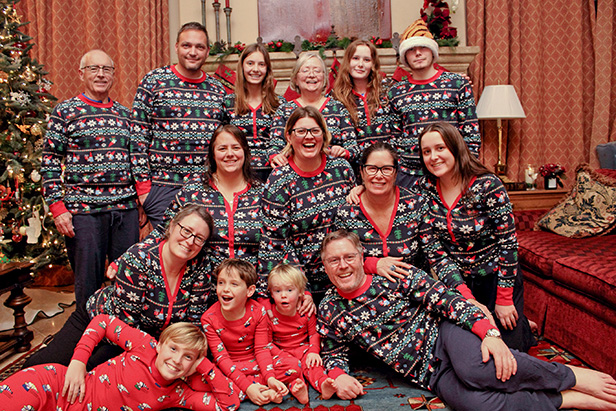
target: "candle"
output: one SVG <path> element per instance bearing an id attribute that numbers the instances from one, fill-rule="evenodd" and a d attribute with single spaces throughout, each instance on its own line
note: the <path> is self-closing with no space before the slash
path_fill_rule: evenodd
<path id="1" fill-rule="evenodd" d="M 226 8 L 229 8 L 230 6 L 230 0 L 226 0 L 225 5 L 226 3 Z"/>

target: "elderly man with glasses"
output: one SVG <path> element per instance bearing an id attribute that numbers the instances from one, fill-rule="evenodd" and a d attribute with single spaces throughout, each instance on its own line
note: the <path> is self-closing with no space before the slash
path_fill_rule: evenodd
<path id="1" fill-rule="evenodd" d="M 75 275 L 75 292 L 77 304 L 83 304 L 103 283 L 106 257 L 112 262 L 138 240 L 139 230 L 136 192 L 131 165 L 130 110 L 109 98 L 109 93 L 114 81 L 114 62 L 103 50 L 91 50 L 82 57 L 79 68 L 79 75 L 84 85 L 84 92 L 57 105 L 51 115 L 46 135 L 41 164 L 44 197 L 53 215 L 56 227 L 65 237 L 68 256 Z"/>

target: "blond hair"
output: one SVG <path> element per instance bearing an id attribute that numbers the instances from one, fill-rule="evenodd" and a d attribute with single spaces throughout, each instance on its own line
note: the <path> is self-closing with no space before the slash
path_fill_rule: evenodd
<path id="1" fill-rule="evenodd" d="M 300 292 L 301 295 L 305 292 L 307 281 L 305 274 L 300 270 L 294 266 L 289 264 L 279 264 L 273 268 L 268 277 L 268 289 L 271 293 L 271 285 L 273 279 L 278 279 L 285 283 L 289 283 L 295 286 Z"/>
<path id="2" fill-rule="evenodd" d="M 185 345 L 187 349 L 193 350 L 197 350 L 201 355 L 205 355 L 207 348 L 207 342 L 206 337 L 199 327 L 194 324 L 186 322 L 179 322 L 169 325 L 161 334 L 159 340 L 159 344 L 162 344 L 169 340 L 178 344 Z"/>

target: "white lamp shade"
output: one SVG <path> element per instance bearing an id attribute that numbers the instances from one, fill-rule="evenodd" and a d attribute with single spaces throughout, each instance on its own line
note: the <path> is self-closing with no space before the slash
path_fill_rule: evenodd
<path id="1" fill-rule="evenodd" d="M 480 119 L 508 119 L 527 118 L 518 98 L 513 85 L 491 85 L 485 87 L 480 98 L 476 108 L 477 117 Z"/>

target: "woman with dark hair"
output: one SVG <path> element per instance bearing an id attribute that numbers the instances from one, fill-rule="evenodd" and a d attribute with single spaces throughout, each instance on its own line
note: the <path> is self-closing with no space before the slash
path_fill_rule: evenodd
<path id="1" fill-rule="evenodd" d="M 241 258 L 256 266 L 261 233 L 260 202 L 264 186 L 254 178 L 250 161 L 250 151 L 246 137 L 238 127 L 231 125 L 222 125 L 214 133 L 208 150 L 207 161 L 208 166 L 205 174 L 188 181 L 177 194 L 174 200 L 164 213 L 163 222 L 170 220 L 181 208 L 188 204 L 198 204 L 204 206 L 212 216 L 214 225 L 208 246 L 213 268 L 228 258 Z M 154 230 L 153 236 L 161 235 Z"/>
<path id="2" fill-rule="evenodd" d="M 215 286 L 211 278 L 212 270 L 207 253 L 202 252 L 203 245 L 207 243 L 213 228 L 212 218 L 204 206 L 190 205 L 178 212 L 168 226 L 162 240 L 151 235 L 129 248 L 117 262 L 117 275 L 113 284 L 99 290 L 89 298 L 85 305 L 78 306 L 48 346 L 36 353 L 25 362 L 24 367 L 46 363 L 58 363 L 68 366 L 76 345 L 93 317 L 100 314 L 113 315 L 130 325 L 138 328 L 157 338 L 169 324 L 184 321 L 199 325 L 201 316 L 215 300 L 210 301 L 210 295 L 214 294 Z M 90 369 L 123 351 L 120 347 L 102 343 L 94 351 L 87 364 Z"/>
<path id="3" fill-rule="evenodd" d="M 426 219 L 427 203 L 423 197 L 402 187 L 396 186 L 396 179 L 398 171 L 398 155 L 392 146 L 386 143 L 378 142 L 364 149 L 360 161 L 360 174 L 364 189 L 359 195 L 355 204 L 343 204 L 337 211 L 335 229 L 343 229 L 357 234 L 365 250 L 364 271 L 369 274 L 378 274 L 392 281 L 408 276 L 411 266 L 426 269 L 424 256 L 430 256 L 433 263 L 432 267 L 449 287 L 463 291 L 466 287 L 457 267 L 444 256 L 439 242 L 433 235 Z"/>
<path id="4" fill-rule="evenodd" d="M 327 154 L 333 157 L 342 157 L 352 162 L 356 161 L 359 155 L 359 149 L 357 145 L 355 130 L 349 119 L 349 114 L 345 107 L 338 101 L 325 95 L 328 85 L 328 79 L 325 64 L 317 52 L 304 52 L 299 57 L 291 74 L 290 85 L 293 90 L 299 92 L 300 97 L 281 105 L 276 112 L 273 124 L 269 150 L 270 160 L 274 167 L 286 164 L 289 160 L 282 151 L 287 142 L 284 130 L 290 116 L 297 108 L 313 107 L 319 111 L 326 120 L 332 139 L 331 144 L 327 149 Z"/>
<path id="5" fill-rule="evenodd" d="M 383 142 L 388 143 L 400 133 L 399 118 L 391 111 L 386 94 L 386 79 L 380 74 L 380 63 L 376 47 L 371 42 L 363 40 L 355 40 L 346 49 L 333 89 L 333 96 L 345 106 L 355 127 L 357 136 L 357 143 L 361 152 L 371 145 L 377 142 Z"/>
<path id="6" fill-rule="evenodd" d="M 280 263 L 290 263 L 303 269 L 309 283 L 307 289 L 313 293 L 315 303 L 320 301 L 330 283 L 324 271 L 318 250 L 320 243 L 332 228 L 336 210 L 344 201 L 345 196 L 353 185 L 354 175 L 349 163 L 344 158 L 326 156 L 331 138 L 325 119 L 318 110 L 311 106 L 297 108 L 289 117 L 284 132 L 287 142 L 283 152 L 288 161 L 286 165 L 274 169 L 270 175 L 262 198 L 263 232 L 259 254 L 259 280 L 256 288 L 260 296 L 267 296 L 267 278 L 270 271 Z"/>
<path id="7" fill-rule="evenodd" d="M 523 313 L 523 288 L 521 272 L 518 268 L 518 247 L 512 210 L 507 193 L 500 179 L 493 174 L 472 155 L 458 130 L 448 123 L 440 122 L 431 125 L 424 129 L 419 139 L 422 166 L 426 174 L 415 188 L 429 199 L 429 218 L 433 221 L 432 228 L 450 259 L 454 261 L 463 275 L 472 295 L 464 295 L 468 298 L 475 298 L 493 311 L 504 340 L 509 347 L 526 352 L 534 342 L 528 321 Z"/>
<path id="8" fill-rule="evenodd" d="M 271 60 L 267 50 L 262 44 L 254 43 L 247 46 L 242 52 L 237 65 L 237 77 L 234 94 L 229 95 L 224 102 L 230 117 L 230 123 L 244 132 L 251 152 L 250 163 L 258 179 L 263 182 L 267 179 L 271 170 L 267 150 L 269 143 L 273 117 L 276 110 L 285 99 L 276 95 Z"/>

